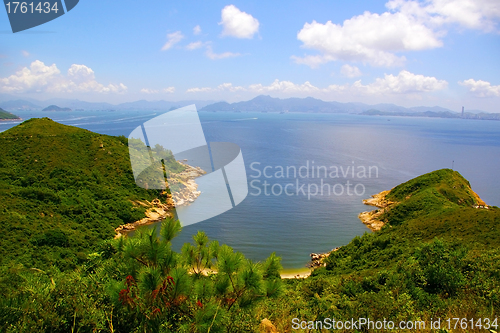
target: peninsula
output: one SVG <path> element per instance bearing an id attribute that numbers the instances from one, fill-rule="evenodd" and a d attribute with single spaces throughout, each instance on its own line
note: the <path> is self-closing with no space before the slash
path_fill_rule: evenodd
<path id="1" fill-rule="evenodd" d="M 5 120 L 20 120 L 21 118 L 11 113 L 0 108 L 0 121 Z"/>
<path id="2" fill-rule="evenodd" d="M 447 169 L 444 169 L 420 176 L 396 187 L 388 191 L 384 191 L 374 195 L 371 198 L 363 200 L 364 204 L 377 207 L 378 209 L 372 211 L 359 213 L 359 218 L 367 227 L 373 231 L 378 231 L 387 223 L 393 225 L 401 223 L 402 219 L 407 219 L 413 216 L 430 216 L 442 213 L 443 209 L 451 206 L 457 209 L 461 207 L 471 207 L 475 209 L 489 209 L 489 207 L 472 189 L 468 181 L 463 178 L 458 172 Z M 445 183 L 443 179 L 447 180 Z"/>

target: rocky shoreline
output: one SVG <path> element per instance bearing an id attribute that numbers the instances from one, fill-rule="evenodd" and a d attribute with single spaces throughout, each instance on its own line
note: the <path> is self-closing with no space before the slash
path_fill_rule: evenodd
<path id="1" fill-rule="evenodd" d="M 364 204 L 380 208 L 375 210 L 363 212 L 358 215 L 358 217 L 369 229 L 373 231 L 378 231 L 386 224 L 378 218 L 392 205 L 396 203 L 386 199 L 386 196 L 389 194 L 390 190 L 387 190 L 374 195 L 373 194 L 371 198 L 362 200 Z"/>
<path id="2" fill-rule="evenodd" d="M 201 194 L 194 179 L 207 173 L 199 167 L 194 167 L 187 164 L 185 160 L 179 163 L 185 166 L 185 170 L 177 174 L 169 179 L 171 185 L 178 185 L 181 189 L 172 193 L 171 194 L 165 191 L 161 194 L 166 197 L 164 204 L 158 198 L 151 201 L 136 201 L 132 203 L 135 205 L 139 205 L 147 208 L 144 218 L 134 222 L 121 225 L 115 229 L 116 234 L 115 238 L 118 238 L 136 229 L 141 226 L 148 225 L 162 220 L 168 217 L 173 217 L 173 213 L 172 210 L 177 207 L 188 205 L 195 201 L 197 197 Z"/>
<path id="3" fill-rule="evenodd" d="M 324 263 L 324 259 L 329 257 L 330 253 L 338 250 L 342 247 L 337 247 L 326 253 L 312 253 L 310 254 L 311 260 L 307 265 L 307 267 L 314 269 L 315 268 L 322 267 L 326 266 L 326 263 Z"/>

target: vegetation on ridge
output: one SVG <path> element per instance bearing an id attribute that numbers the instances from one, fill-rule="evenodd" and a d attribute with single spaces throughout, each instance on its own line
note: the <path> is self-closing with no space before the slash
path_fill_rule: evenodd
<path id="1" fill-rule="evenodd" d="M 286 332 L 291 326 L 290 317 L 308 321 L 329 318 L 347 320 L 360 317 L 398 322 L 404 320 L 426 320 L 428 332 L 431 318 L 475 318 L 489 318 L 492 322 L 498 316 L 500 307 L 500 211 L 497 207 L 475 208 L 485 203 L 471 190 L 468 182 L 456 171 L 445 169 L 429 173 L 411 180 L 392 189 L 385 198 L 396 202 L 381 216 L 386 223 L 380 231 L 354 238 L 350 243 L 331 253 L 324 261 L 326 266 L 315 270 L 310 278 L 300 281 L 289 281 L 286 292 L 280 301 L 290 305 L 280 306 L 280 311 L 270 311 L 271 305 L 263 315 L 280 324 L 278 328 Z M 497 326 L 490 328 L 496 330 L 500 324 L 497 319 Z M 453 331 L 475 331 L 471 330 L 454 329 Z"/>
<path id="2" fill-rule="evenodd" d="M 263 318 L 268 318 L 280 332 L 292 332 L 292 318 L 306 321 L 309 328 L 300 331 L 315 331 L 310 325 L 327 318 L 349 320 L 363 317 L 374 320 L 427 322 L 426 333 L 431 319 L 464 318 L 477 320 L 489 318 L 492 330 L 498 331 L 498 314 L 500 307 L 500 208 L 486 206 L 471 189 L 469 183 L 458 172 L 447 169 L 435 171 L 411 180 L 392 189 L 385 198 L 395 203 L 380 216 L 386 224 L 380 231 L 357 237 L 325 259 L 325 266 L 315 270 L 308 279 L 280 280 L 281 261 L 273 254 L 263 263 L 253 263 L 229 247 L 210 240 L 201 231 L 177 253 L 171 249 L 171 241 L 180 231 L 179 222 L 168 219 L 164 223 L 158 236 L 155 229 L 139 231 L 136 237 L 111 240 L 117 225 L 143 217 L 145 208 L 133 203 L 162 197 L 161 190 L 147 190 L 136 186 L 130 167 L 127 138 L 107 136 L 60 124 L 44 118 L 30 120 L 0 134 L 0 223 L 4 228 L 0 242 L 0 332 L 256 332 Z M 164 158 L 167 173 L 183 169 L 160 147 L 155 147 L 152 153 Z M 474 329 L 455 329 L 451 331 L 478 331 Z"/>
<path id="3" fill-rule="evenodd" d="M 0 240 L 0 264 L 5 265 L 11 262 L 42 269 L 55 265 L 62 270 L 74 268 L 85 259 L 87 254 L 103 240 L 111 238 L 115 235 L 114 229 L 122 224 L 137 221 L 144 217 L 146 206 L 139 203 L 157 199 L 166 200 L 162 190 L 147 190 L 137 186 L 131 170 L 127 138 L 102 135 L 78 128 L 57 123 L 47 118 L 28 120 L 0 134 L 0 224 L 3 228 L 3 234 Z M 167 170 L 180 171 L 185 168 L 173 159 L 165 157 Z"/>

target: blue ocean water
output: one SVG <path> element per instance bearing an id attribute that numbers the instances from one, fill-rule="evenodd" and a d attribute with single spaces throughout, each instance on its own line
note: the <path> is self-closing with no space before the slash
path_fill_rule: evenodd
<path id="1" fill-rule="evenodd" d="M 488 204 L 500 206 L 500 122 L 453 119 L 394 117 L 378 117 L 342 114 L 300 114 L 199 112 L 207 141 L 234 142 L 241 146 L 250 186 L 247 198 L 232 210 L 203 222 L 185 227 L 174 245 L 178 248 L 199 230 L 204 230 L 210 237 L 235 248 L 253 260 L 263 260 L 273 251 L 282 257 L 283 267 L 290 269 L 301 268 L 307 263 L 311 252 L 323 252 L 347 243 L 354 237 L 370 231 L 356 217 L 361 211 L 370 210 L 361 200 L 381 191 L 386 190 L 421 174 L 443 168 L 454 168 L 470 181 L 472 187 Z M 134 128 L 161 113 L 154 111 L 136 111 L 34 112 L 22 111 L 17 113 L 24 119 L 47 116 L 61 123 L 80 127 L 103 134 L 128 136 Z M 0 123 L 0 132 L 16 124 L 15 122 Z M 195 209 L 195 204 L 182 209 Z"/>

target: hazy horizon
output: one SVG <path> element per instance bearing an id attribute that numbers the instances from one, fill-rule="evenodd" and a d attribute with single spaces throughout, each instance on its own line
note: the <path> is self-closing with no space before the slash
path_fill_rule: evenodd
<path id="1" fill-rule="evenodd" d="M 26 31 L 11 33 L 6 11 L 0 25 L 3 40 L 0 50 L 0 93 L 10 94 L 19 99 L 30 98 L 40 99 L 65 98 L 116 104 L 144 99 L 180 101 L 185 100 L 245 101 L 262 94 L 282 98 L 311 96 L 325 101 L 358 102 L 369 104 L 390 103 L 405 107 L 422 106 L 439 106 L 460 112 L 462 106 L 487 112 L 500 112 L 500 67 L 497 60 L 500 49 L 500 3 L 488 0 L 468 0 L 448 6 L 444 0 L 416 1 L 398 0 L 343 2 L 339 1 L 307 3 L 302 1 L 255 3 L 215 1 L 207 3 L 149 1 L 138 13 L 135 1 L 125 0 L 118 5 L 113 2 L 82 2 L 70 12 L 52 21 Z"/>

